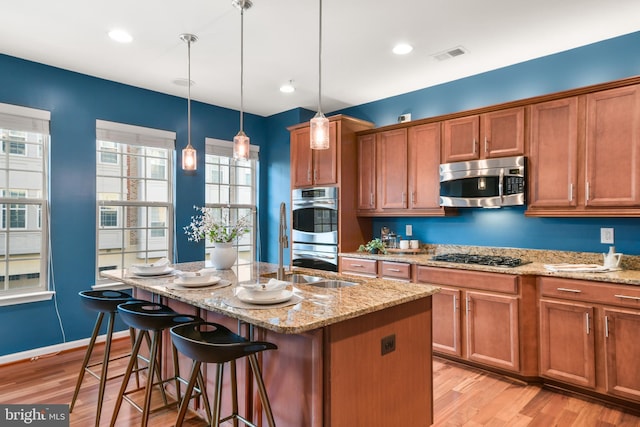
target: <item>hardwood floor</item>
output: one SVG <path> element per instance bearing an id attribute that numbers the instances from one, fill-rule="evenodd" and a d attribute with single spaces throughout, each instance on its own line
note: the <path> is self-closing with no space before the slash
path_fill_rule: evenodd
<path id="1" fill-rule="evenodd" d="M 437 358 L 434 361 L 434 395 L 435 427 L 450 427 L 505 426 L 512 427 L 526 426 L 537 427 L 636 427 L 640 426 L 640 418 L 611 406 L 549 390 L 536 385 L 529 385 Z M 26 361 L 0 366 L 0 404 L 40 404 L 53 403 L 68 404 L 71 399 L 84 353 L 84 348 L 42 357 L 34 361 Z M 94 425 L 97 390 L 97 380 L 87 375 L 74 410 L 70 417 L 72 427 L 84 427 Z M 108 383 L 100 426 L 108 426 L 120 380 L 115 380 Z M 118 418 L 117 426 L 138 426 L 140 421 L 140 414 L 128 404 L 124 403 Z M 173 426 L 176 414 L 172 409 L 152 413 L 149 424 L 155 427 Z M 208 424 L 192 413 L 185 422 L 184 427 L 202 427 Z M 115 354 L 126 352 L 128 340 L 122 339 L 114 343 Z M 124 360 L 116 363 L 111 372 L 118 373 L 124 369 Z M 95 353 L 99 355 L 102 348 L 98 347 Z"/>

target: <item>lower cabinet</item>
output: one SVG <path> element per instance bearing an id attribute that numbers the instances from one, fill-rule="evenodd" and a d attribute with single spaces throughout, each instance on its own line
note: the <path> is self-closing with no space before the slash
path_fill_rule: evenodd
<path id="1" fill-rule="evenodd" d="M 539 281 L 540 297 L 540 373 L 542 377 L 581 387 L 596 392 L 640 403 L 640 371 L 638 363 L 640 356 L 640 291 L 637 287 L 568 279 L 541 277 Z"/>
<path id="2" fill-rule="evenodd" d="M 412 271 L 411 264 L 402 262 L 346 257 L 340 257 L 340 273 L 371 277 L 377 277 L 390 280 L 411 281 L 412 277 L 411 273 Z"/>
<path id="3" fill-rule="evenodd" d="M 535 376 L 537 371 L 537 354 L 535 296 L 535 281 L 530 277 L 419 266 L 416 272 L 417 282 L 432 284 L 441 287 L 441 291 L 433 296 L 433 349 L 436 354 L 451 356 L 476 363 L 520 374 L 524 376 Z"/>

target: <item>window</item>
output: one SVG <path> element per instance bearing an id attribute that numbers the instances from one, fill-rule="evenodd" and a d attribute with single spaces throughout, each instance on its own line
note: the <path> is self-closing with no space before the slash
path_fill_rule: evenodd
<path id="1" fill-rule="evenodd" d="M 33 300 L 29 295 L 39 295 L 49 299 L 47 270 L 48 258 L 48 178 L 49 128 L 50 112 L 5 104 L 0 104 L 0 296 L 4 305 L 21 299 L 25 301 Z"/>
<path id="2" fill-rule="evenodd" d="M 96 180 L 98 206 L 97 219 L 97 249 L 96 276 L 98 283 L 106 281 L 99 276 L 101 270 L 126 268 L 134 263 L 151 262 L 163 257 L 171 258 L 173 251 L 172 231 L 173 227 L 173 193 L 172 170 L 175 141 L 175 133 L 166 131 L 98 120 L 96 124 L 97 175 Z"/>
<path id="3" fill-rule="evenodd" d="M 250 216 L 251 231 L 234 243 L 237 247 L 239 256 L 238 263 L 250 262 L 256 259 L 255 253 L 256 241 L 256 183 L 259 147 L 251 145 L 250 159 L 246 161 L 233 161 L 231 142 L 206 138 L 205 172 L 205 206 L 214 209 L 214 213 L 220 218 L 227 216 L 231 222 L 248 215 Z M 207 241 L 206 246 L 211 247 L 211 243 Z"/>

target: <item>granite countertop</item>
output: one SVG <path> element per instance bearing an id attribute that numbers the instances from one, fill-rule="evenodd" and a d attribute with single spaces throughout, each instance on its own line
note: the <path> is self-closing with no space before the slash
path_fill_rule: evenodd
<path id="1" fill-rule="evenodd" d="M 233 297 L 239 282 L 256 282 L 258 276 L 273 275 L 277 269 L 276 265 L 265 263 L 254 263 L 243 266 L 235 266 L 230 270 L 216 271 L 215 275 L 232 284 L 221 288 L 211 287 L 180 289 L 174 283 L 175 275 L 156 277 L 138 277 L 131 274 L 126 270 L 108 270 L 101 273 L 103 277 L 123 282 L 134 287 L 249 323 L 278 333 L 293 334 L 306 332 L 346 320 L 426 297 L 438 292 L 439 288 L 435 286 L 360 277 L 356 278 L 323 271 L 298 268 L 294 268 L 293 272 L 360 282 L 359 285 L 340 288 L 323 288 L 300 284 L 291 285 L 294 295 L 303 298 L 299 303 L 279 308 L 267 308 L 259 307 L 255 309 L 235 308 L 224 302 Z M 173 268 L 185 271 L 197 271 L 205 267 L 205 262 L 193 262 L 172 265 Z"/>
<path id="2" fill-rule="evenodd" d="M 416 254 L 389 253 L 376 255 L 365 252 L 359 252 L 339 253 L 340 256 L 408 263 L 425 266 L 489 272 L 505 274 L 545 276 L 640 286 L 640 256 L 623 255 L 622 269 L 618 271 L 606 272 L 555 272 L 547 270 L 543 265 L 548 264 L 564 263 L 581 264 L 595 264 L 602 265 L 602 253 L 592 253 L 521 249 L 447 245 L 424 245 L 422 253 Z M 506 267 L 486 266 L 475 264 L 465 264 L 437 261 L 431 259 L 434 255 L 446 253 L 471 253 L 485 255 L 499 255 L 520 258 L 528 263 L 512 268 Z"/>

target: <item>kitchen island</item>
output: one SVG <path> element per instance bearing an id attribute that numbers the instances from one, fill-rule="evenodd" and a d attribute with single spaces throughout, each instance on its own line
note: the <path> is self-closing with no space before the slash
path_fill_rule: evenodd
<path id="1" fill-rule="evenodd" d="M 257 339 L 276 343 L 278 350 L 262 353 L 263 373 L 277 426 L 383 426 L 396 425 L 429 426 L 433 423 L 431 321 L 431 296 L 439 290 L 433 286 L 365 278 L 347 278 L 360 284 L 339 288 L 321 288 L 306 284 L 292 284 L 293 294 L 301 300 L 293 305 L 274 308 L 269 307 L 239 308 L 232 303 L 239 282 L 252 282 L 274 276 L 277 266 L 264 263 L 254 263 L 215 273 L 229 286 L 221 287 L 184 289 L 174 284 L 175 276 L 139 278 L 124 270 L 104 271 L 102 276 L 131 285 L 139 298 L 159 300 L 182 313 L 197 314 L 206 320 L 219 323 Z M 246 381 L 246 366 L 239 363 L 239 380 L 244 386 L 241 412 L 255 419 L 260 413 L 253 386 Z M 204 261 L 173 265 L 183 271 L 197 271 L 205 266 Z M 296 272 L 331 278 L 341 278 L 334 273 L 296 268 Z M 206 366 L 205 379 L 212 394 L 215 368 Z M 182 358 L 180 366 L 187 372 L 191 362 Z M 223 396 L 223 413 L 228 403 Z M 170 364 L 164 363 L 164 370 L 170 369 Z"/>

